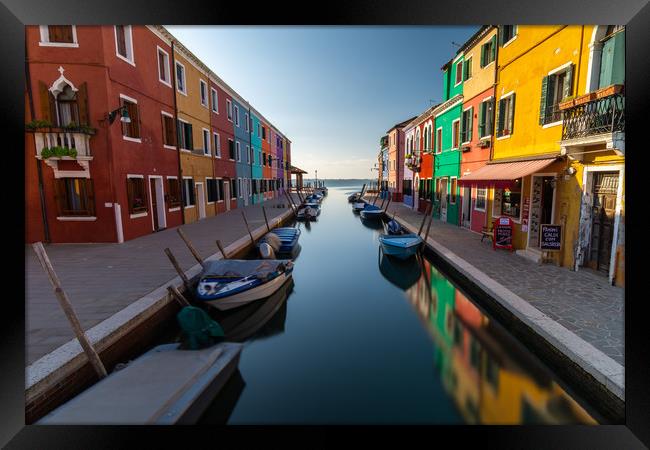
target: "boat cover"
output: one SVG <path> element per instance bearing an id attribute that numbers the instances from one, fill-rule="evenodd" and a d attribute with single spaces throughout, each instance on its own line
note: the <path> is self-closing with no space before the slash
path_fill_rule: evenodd
<path id="1" fill-rule="evenodd" d="M 290 260 L 234 260 L 228 259 L 226 260 L 219 260 L 207 262 L 206 266 L 201 277 L 239 278 L 252 277 L 262 280 L 276 277 L 278 273 L 282 273 L 291 262 Z"/>
<path id="2" fill-rule="evenodd" d="M 183 331 L 184 338 L 181 347 L 193 350 L 204 348 L 215 344 L 224 339 L 224 332 L 221 326 L 208 315 L 204 310 L 193 306 L 185 306 L 177 315 L 177 319 L 180 326 Z"/>
<path id="3" fill-rule="evenodd" d="M 262 243 L 266 243 L 270 245 L 276 253 L 277 252 L 278 252 L 282 244 L 281 238 L 273 232 L 269 232 L 263 237 L 259 240 L 257 244 L 258 246 Z"/>

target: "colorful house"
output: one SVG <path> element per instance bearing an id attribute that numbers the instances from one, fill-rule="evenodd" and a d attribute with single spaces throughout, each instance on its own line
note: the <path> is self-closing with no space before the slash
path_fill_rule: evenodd
<path id="1" fill-rule="evenodd" d="M 263 192 L 263 198 L 266 198 L 266 194 L 263 190 L 264 185 L 262 180 L 271 178 L 271 168 L 269 164 L 268 164 L 272 149 L 271 148 L 271 127 L 268 121 L 264 120 L 262 123 L 262 169 L 263 173 L 260 182 L 261 188 Z"/>
<path id="2" fill-rule="evenodd" d="M 414 195 L 414 208 L 424 213 L 432 202 L 433 182 L 433 172 L 434 160 L 432 152 L 432 137 L 434 122 L 434 118 L 433 113 L 438 105 L 429 108 L 419 115 L 405 127 L 406 147 L 405 163 L 413 172 L 415 190 Z"/>
<path id="3" fill-rule="evenodd" d="M 483 167 L 489 160 L 493 139 L 494 109 L 494 101 L 496 74 L 497 27 L 491 25 L 482 27 L 460 48 L 464 51 L 463 78 L 463 103 L 460 127 L 461 155 L 460 173 L 461 177 L 460 188 L 460 225 L 479 233 L 488 225 L 486 210 L 488 186 L 480 184 L 462 184 L 462 178 Z"/>
<path id="4" fill-rule="evenodd" d="M 388 139 L 388 188 L 391 193 L 392 199 L 394 201 L 407 203 L 412 206 L 412 177 L 408 179 L 408 184 L 404 176 L 405 172 L 404 158 L 405 152 L 405 142 L 404 127 L 410 122 L 416 118 L 413 117 L 395 125 L 387 131 Z M 406 194 L 411 200 L 407 201 L 404 197 Z"/>
<path id="5" fill-rule="evenodd" d="M 389 161 L 388 148 L 388 136 L 386 135 L 381 137 L 380 142 L 379 167 L 381 174 L 380 180 L 380 184 L 379 188 L 381 192 L 382 198 L 386 198 L 390 194 L 388 186 L 389 180 L 389 169 L 388 165 Z"/>
<path id="6" fill-rule="evenodd" d="M 251 109 L 251 123 L 252 127 L 251 132 L 251 145 L 252 153 L 251 157 L 252 163 L 252 193 L 253 203 L 261 203 L 263 200 L 263 194 L 261 191 L 261 180 L 263 177 L 262 162 L 261 158 L 262 152 L 262 137 L 260 115 L 253 109 Z"/>
<path id="7" fill-rule="evenodd" d="M 243 99 L 234 97 L 229 108 L 228 114 L 234 124 L 236 169 L 237 175 L 237 183 L 238 205 L 240 207 L 249 205 L 251 203 L 252 183 L 251 179 L 252 175 L 252 169 L 250 154 L 250 135 L 249 128 L 250 124 L 248 116 L 248 105 Z"/>
<path id="8" fill-rule="evenodd" d="M 442 67 L 443 73 L 443 103 L 437 107 L 433 113 L 435 117 L 435 133 L 433 141 L 435 146 L 434 165 L 434 174 L 435 194 L 433 200 L 433 211 L 434 217 L 452 224 L 459 224 L 459 194 L 458 179 L 460 175 L 461 147 L 460 123 L 463 110 L 463 84 L 466 73 L 463 69 L 464 65 L 464 53 L 461 48 L 457 55 Z"/>

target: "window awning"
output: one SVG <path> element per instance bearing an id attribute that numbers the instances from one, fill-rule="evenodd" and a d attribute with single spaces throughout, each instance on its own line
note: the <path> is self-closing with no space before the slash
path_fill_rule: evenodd
<path id="1" fill-rule="evenodd" d="M 515 180 L 539 171 L 551 164 L 555 162 L 557 157 L 542 159 L 488 164 L 471 173 L 460 178 L 459 184 L 472 185 L 495 185 L 497 188 L 500 185 L 508 185 Z"/>

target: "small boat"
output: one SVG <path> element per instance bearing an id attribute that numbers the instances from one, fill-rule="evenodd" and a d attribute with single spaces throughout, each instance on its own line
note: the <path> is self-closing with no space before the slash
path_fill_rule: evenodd
<path id="1" fill-rule="evenodd" d="M 323 196 L 319 194 L 315 193 L 305 197 L 306 202 L 311 202 L 320 203 L 322 200 Z"/>
<path id="2" fill-rule="evenodd" d="M 398 222 L 393 219 L 390 220 L 390 221 L 386 223 L 385 227 L 386 229 L 386 233 L 390 235 L 400 235 L 407 234 L 406 232 Z"/>
<path id="3" fill-rule="evenodd" d="M 292 275 L 294 263 L 290 260 L 232 260 L 227 259 L 211 261 L 207 263 L 199 279 L 196 290 L 197 300 L 202 301 L 220 310 L 228 310 L 269 296 L 279 289 Z"/>
<path id="4" fill-rule="evenodd" d="M 354 211 L 358 211 L 357 212 L 362 210 L 365 209 L 366 205 L 368 205 L 365 201 L 361 201 L 359 202 L 355 202 L 352 207 Z"/>
<path id="5" fill-rule="evenodd" d="M 320 214 L 321 210 L 320 205 L 315 203 L 306 203 L 297 211 L 296 218 L 300 220 L 313 220 Z"/>
<path id="6" fill-rule="evenodd" d="M 423 241 L 421 237 L 415 234 L 393 235 L 384 234 L 379 237 L 379 241 L 383 251 L 387 255 L 396 257 L 405 260 L 415 254 Z"/>
<path id="7" fill-rule="evenodd" d="M 274 229 L 258 240 L 256 244 L 257 248 L 260 249 L 262 244 L 269 244 L 272 249 L 274 254 L 280 256 L 281 258 L 292 255 L 294 249 L 298 241 L 301 232 L 298 228 L 288 227 L 280 227 Z"/>
<path id="8" fill-rule="evenodd" d="M 380 208 L 380 207 L 369 204 L 367 204 L 365 208 L 362 210 L 360 212 L 361 217 L 365 219 L 378 219 L 382 217 L 386 210 Z"/>

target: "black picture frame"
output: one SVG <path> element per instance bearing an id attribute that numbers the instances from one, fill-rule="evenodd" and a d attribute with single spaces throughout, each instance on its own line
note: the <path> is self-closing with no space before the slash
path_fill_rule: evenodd
<path id="1" fill-rule="evenodd" d="M 284 438 L 272 440 L 266 434 L 281 433 L 306 446 L 343 445 L 349 441 L 341 439 L 338 432 L 358 432 L 367 446 L 372 441 L 390 444 L 389 433 L 400 444 L 422 445 L 485 446 L 496 448 L 642 448 L 650 446 L 650 352 L 648 343 L 648 328 L 642 306 L 647 296 L 641 288 L 645 239 L 640 185 L 647 156 L 641 141 L 647 113 L 650 64 L 647 57 L 650 40 L 650 4 L 645 0 L 594 0 L 587 2 L 575 0 L 495 0 L 488 2 L 457 1 L 442 3 L 415 1 L 341 1 L 307 5 L 268 3 L 254 8 L 246 2 L 156 0 L 155 6 L 147 2 L 79 0 L 3 0 L 0 10 L 4 66 L 0 72 L 2 99 L 0 105 L 5 141 L 4 166 L 23 168 L 24 158 L 20 151 L 24 146 L 24 25 L 44 23 L 106 24 L 121 23 L 183 24 L 378 25 L 428 25 L 502 23 L 533 23 L 538 24 L 575 23 L 626 24 L 626 38 L 627 148 L 631 149 L 634 162 L 626 165 L 627 190 L 626 245 L 627 274 L 625 312 L 626 420 L 624 425 L 590 426 L 516 426 L 356 427 L 289 427 L 271 428 L 256 427 L 200 428 L 24 426 L 25 349 L 24 291 L 19 282 L 24 266 L 24 243 L 14 236 L 24 229 L 24 211 L 20 195 L 24 180 L 19 169 L 10 170 L 5 190 L 5 240 L 10 242 L 5 258 L 5 283 L 0 344 L 2 387 L 0 391 L 0 446 L 7 448 L 120 448 L 134 446 L 177 448 L 193 445 L 189 439 L 203 439 L 204 445 L 217 446 L 228 440 L 241 445 L 250 439 L 265 439 L 263 445 L 283 446 L 290 442 Z"/>

